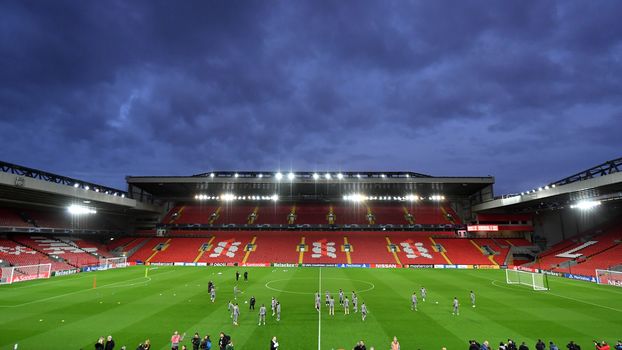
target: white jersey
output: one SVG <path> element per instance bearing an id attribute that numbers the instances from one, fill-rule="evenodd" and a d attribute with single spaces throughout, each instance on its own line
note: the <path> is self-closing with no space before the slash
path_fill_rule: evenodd
<path id="1" fill-rule="evenodd" d="M 346 298 L 344 301 L 344 308 L 347 308 L 345 309 L 349 308 L 349 299 Z"/>
<path id="2" fill-rule="evenodd" d="M 418 295 L 414 294 L 412 296 L 412 303 L 415 304 L 417 303 L 417 296 Z"/>
<path id="3" fill-rule="evenodd" d="M 422 287 L 421 290 L 422 299 L 423 297 L 424 299 L 427 295 L 427 291 L 426 289 Z"/>
<path id="4" fill-rule="evenodd" d="M 329 306 L 330 308 L 334 308 L 334 299 L 331 298 L 329 301 Z"/>
<path id="5" fill-rule="evenodd" d="M 276 304 L 276 299 L 273 298 L 271 302 L 271 307 L 274 311 Z"/>
<path id="6" fill-rule="evenodd" d="M 238 306 L 237 305 L 233 307 L 233 312 L 234 316 L 239 316 L 240 312 L 240 310 Z"/>
<path id="7" fill-rule="evenodd" d="M 266 314 L 266 308 L 265 306 L 261 306 L 259 310 L 259 314 L 265 316 Z"/>
<path id="8" fill-rule="evenodd" d="M 368 311 L 366 305 L 364 304 L 362 304 L 361 309 L 361 313 L 363 314 L 367 314 Z"/>
<path id="9" fill-rule="evenodd" d="M 457 299 L 454 299 L 453 301 L 453 305 L 454 309 L 457 309 L 459 307 L 459 303 Z"/>

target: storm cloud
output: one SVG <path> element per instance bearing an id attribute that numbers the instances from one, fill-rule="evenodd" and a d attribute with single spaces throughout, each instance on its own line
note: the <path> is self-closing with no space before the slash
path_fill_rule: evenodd
<path id="1" fill-rule="evenodd" d="M 545 184 L 610 159 L 621 157 L 622 101 L 622 3 L 618 1 L 415 1 L 177 1 L 52 1 L 4 1 L 0 3 L 0 159 L 116 187 L 124 187 L 125 175 L 187 175 L 215 170 L 406 170 L 435 175 L 496 175 L 498 193 L 516 192 Z"/>

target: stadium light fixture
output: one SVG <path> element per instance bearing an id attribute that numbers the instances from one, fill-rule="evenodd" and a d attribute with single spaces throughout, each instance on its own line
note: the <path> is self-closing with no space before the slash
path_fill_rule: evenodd
<path id="1" fill-rule="evenodd" d="M 551 187 L 554 188 L 557 186 L 554 184 L 552 184 Z"/>
<path id="2" fill-rule="evenodd" d="M 71 204 L 73 205 L 68 206 L 67 211 L 72 215 L 83 215 L 96 214 L 96 210 L 94 209 L 79 205 Z"/>
<path id="3" fill-rule="evenodd" d="M 410 195 L 406 195 L 405 200 L 407 200 L 411 202 L 417 201 L 419 198 L 418 196 L 413 194 L 408 194 Z"/>
<path id="4" fill-rule="evenodd" d="M 76 188 L 80 187 L 80 184 L 78 183 L 74 183 L 73 187 Z"/>
<path id="5" fill-rule="evenodd" d="M 411 176 L 409 174 L 405 174 L 405 177 L 408 178 Z"/>
<path id="6" fill-rule="evenodd" d="M 591 201 L 587 200 L 589 201 L 580 201 L 576 204 L 569 206 L 574 209 L 586 210 L 590 210 L 602 204 L 601 203 L 600 201 Z"/>
<path id="7" fill-rule="evenodd" d="M 328 180 L 332 179 L 331 178 L 331 174 L 330 173 L 326 173 L 325 175 L 325 179 Z"/>
<path id="8" fill-rule="evenodd" d="M 318 180 L 320 176 L 316 173 L 313 173 L 312 177 L 314 180 Z"/>
<path id="9" fill-rule="evenodd" d="M 386 175 L 385 174 L 381 174 L 380 177 L 382 178 L 386 178 Z"/>
<path id="10" fill-rule="evenodd" d="M 295 174 L 291 172 L 287 175 L 289 181 L 293 181 L 295 178 Z"/>
<path id="11" fill-rule="evenodd" d="M 281 179 L 282 181 L 283 175 L 283 174 L 279 172 L 278 171 L 275 175 L 276 180 L 280 181 Z"/>
<path id="12" fill-rule="evenodd" d="M 236 199 L 236 196 L 234 194 L 230 193 L 225 193 L 220 196 L 221 200 L 226 201 L 232 201 Z"/>
<path id="13" fill-rule="evenodd" d="M 125 198 L 125 194 L 121 194 L 121 198 Z"/>
<path id="14" fill-rule="evenodd" d="M 361 177 L 361 175 L 360 174 L 356 174 L 356 176 L 359 180 Z"/>
<path id="15" fill-rule="evenodd" d="M 261 174 L 258 174 L 258 178 L 263 178 L 263 174 L 259 173 Z"/>
<path id="16" fill-rule="evenodd" d="M 98 193 L 99 193 L 99 189 L 97 188 L 95 188 L 94 191 Z"/>
<path id="17" fill-rule="evenodd" d="M 548 185 L 543 188 L 547 190 L 550 188 L 550 187 Z"/>
<path id="18" fill-rule="evenodd" d="M 84 188 L 85 190 L 89 190 L 90 188 L 87 184 Z"/>
<path id="19" fill-rule="evenodd" d="M 239 176 L 238 172 L 237 174 L 236 172 L 234 175 L 234 178 L 238 178 Z"/>
<path id="20" fill-rule="evenodd" d="M 279 200 L 279 196 L 276 194 L 275 194 L 270 197 L 272 201 L 276 201 L 275 202 Z"/>
<path id="21" fill-rule="evenodd" d="M 215 177 L 215 175 L 212 171 L 212 173 L 210 173 L 210 177 L 213 178 Z"/>
<path id="22" fill-rule="evenodd" d="M 344 176 L 342 173 L 338 173 L 337 176 L 337 177 L 339 180 L 343 180 Z"/>

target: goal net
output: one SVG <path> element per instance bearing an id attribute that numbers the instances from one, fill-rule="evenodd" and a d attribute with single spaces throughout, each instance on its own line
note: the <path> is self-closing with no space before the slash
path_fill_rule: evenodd
<path id="1" fill-rule="evenodd" d="M 596 279 L 598 284 L 605 284 L 620 287 L 622 287 L 622 272 L 618 271 L 606 270 L 596 269 Z"/>
<path id="2" fill-rule="evenodd" d="M 11 284 L 17 282 L 37 279 L 48 278 L 51 276 L 51 264 L 49 263 L 47 264 L 43 264 L 23 266 L 19 266 L 3 267 L 0 273 L 0 284 Z"/>
<path id="3" fill-rule="evenodd" d="M 100 269 L 103 270 L 119 268 L 127 267 L 128 266 L 126 257 L 116 257 L 114 258 L 104 258 L 100 259 Z"/>
<path id="4" fill-rule="evenodd" d="M 537 291 L 548 290 L 548 280 L 545 274 L 539 273 L 530 272 L 518 270 L 506 269 L 506 284 L 519 284 L 528 286 L 532 288 Z"/>

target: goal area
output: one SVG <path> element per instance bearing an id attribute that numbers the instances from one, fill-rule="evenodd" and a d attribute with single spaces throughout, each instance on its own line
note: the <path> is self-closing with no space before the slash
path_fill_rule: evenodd
<path id="1" fill-rule="evenodd" d="M 612 285 L 613 286 L 622 287 L 622 272 L 619 271 L 596 269 L 595 271 L 596 279 L 598 284 Z"/>
<path id="2" fill-rule="evenodd" d="M 99 269 L 101 270 L 105 270 L 119 268 L 123 268 L 128 266 L 127 259 L 126 257 L 115 257 L 113 258 L 101 258 L 100 260 Z"/>
<path id="3" fill-rule="evenodd" d="M 31 265 L 21 266 L 15 266 L 5 267 L 1 268 L 0 275 L 0 284 L 11 284 L 17 282 L 39 279 L 46 278 L 50 278 L 51 274 L 51 263 L 45 264 Z"/>
<path id="4" fill-rule="evenodd" d="M 519 284 L 528 286 L 537 291 L 541 291 L 548 290 L 548 280 L 546 275 L 539 273 L 510 269 L 506 269 L 506 284 Z"/>

